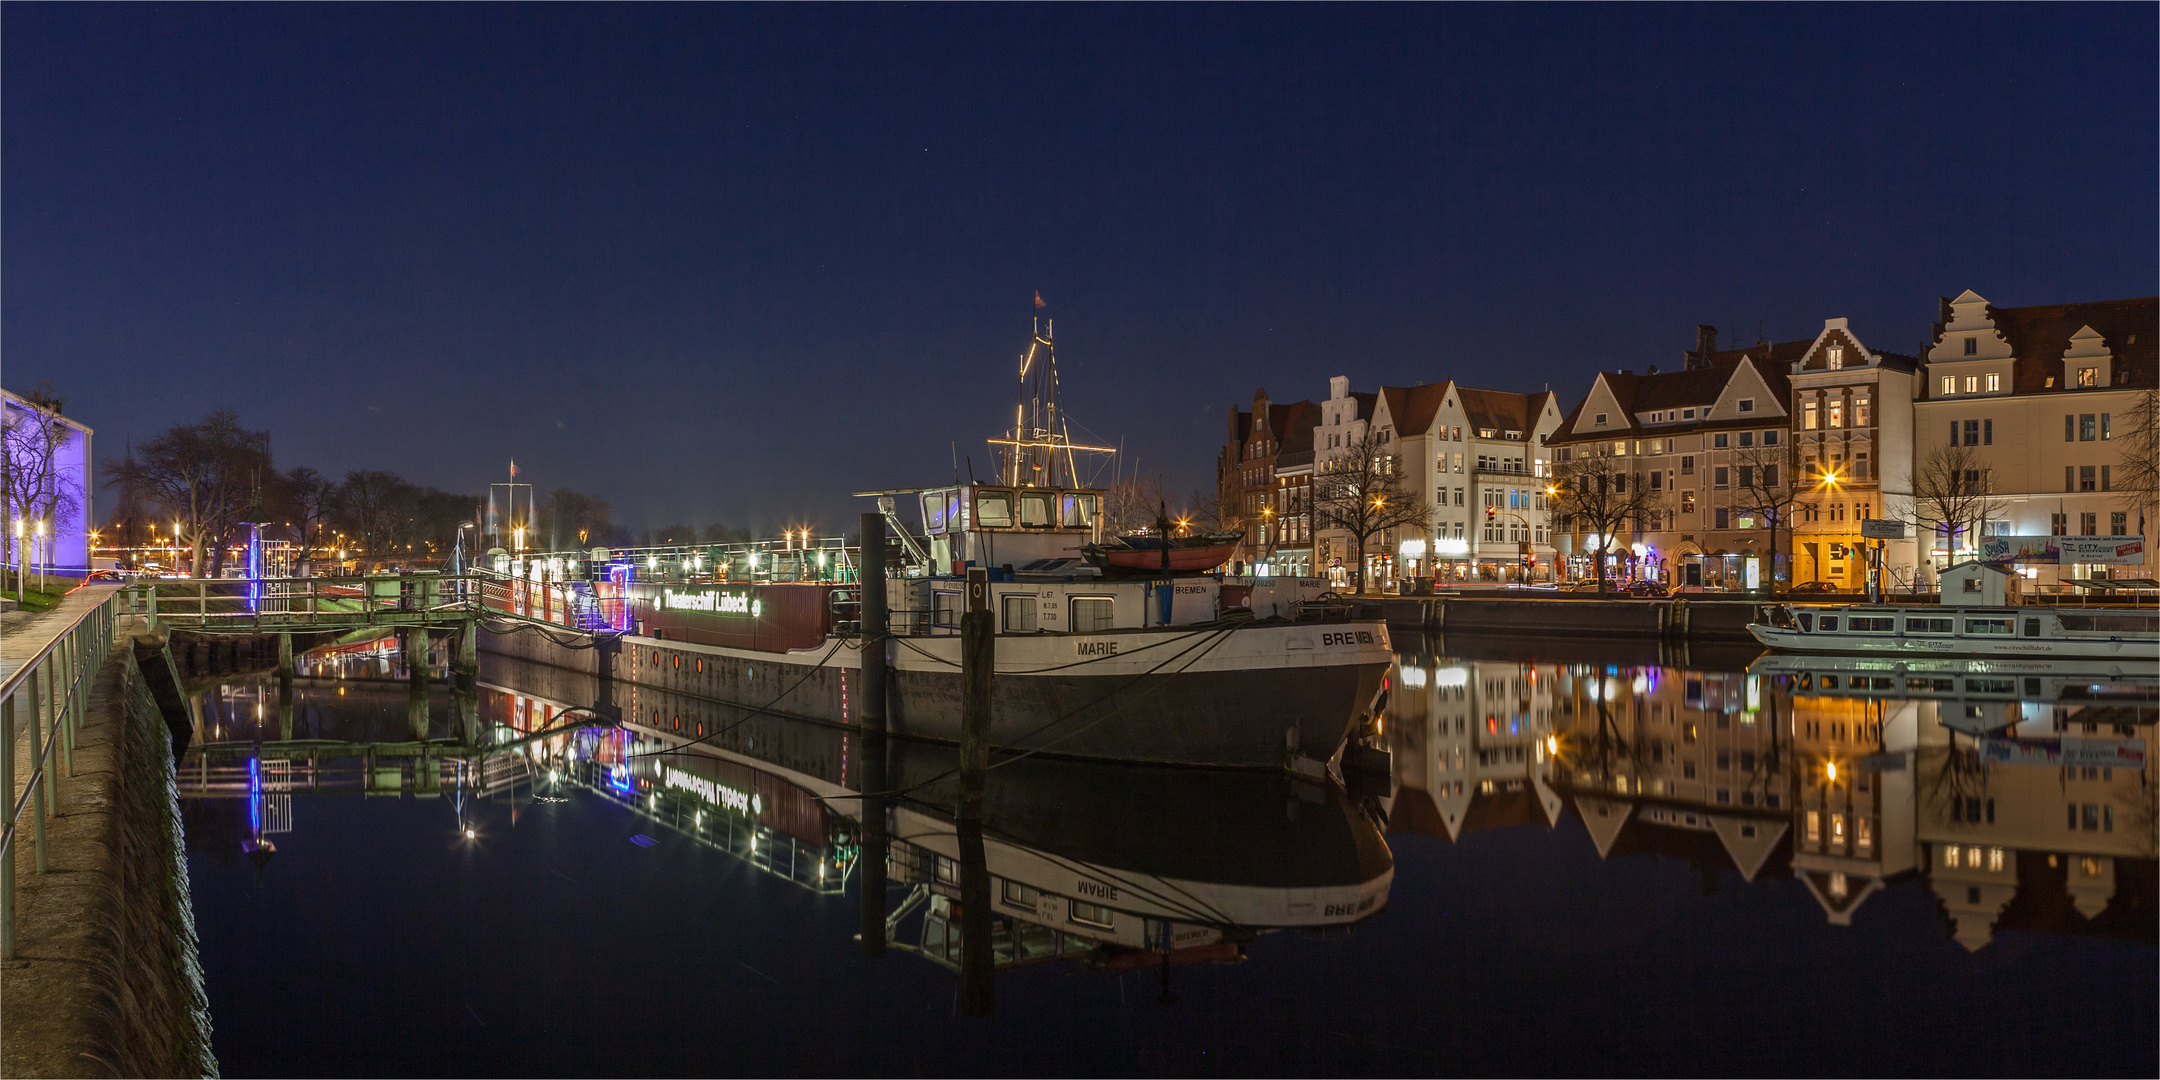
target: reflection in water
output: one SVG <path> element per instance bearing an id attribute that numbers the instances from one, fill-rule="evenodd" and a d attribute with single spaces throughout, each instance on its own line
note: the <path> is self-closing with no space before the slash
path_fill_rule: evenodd
<path id="1" fill-rule="evenodd" d="M 1405 640 L 1382 733 L 1394 776 L 1375 790 L 1267 773 L 1182 771 L 1036 759 L 1000 763 L 987 775 L 978 858 L 956 818 L 955 750 L 898 741 L 872 754 L 854 732 L 493 657 L 473 692 L 437 691 L 425 740 L 408 730 L 405 679 L 392 657 L 354 657 L 307 668 L 287 698 L 269 678 L 211 688 L 181 778 L 220 1056 L 235 1072 L 280 1070 L 286 1029 L 323 1031 L 319 1062 L 348 1061 L 352 1071 L 425 1071 L 361 1036 L 333 1038 L 355 1001 L 401 998 L 417 984 L 459 983 L 434 1009 L 455 1024 L 415 1043 L 489 1047 L 467 1070 L 712 1072 L 729 1059 L 634 1026 L 644 996 L 768 993 L 790 1008 L 814 1009 L 860 985 L 864 1023 L 958 1023 L 966 876 L 981 872 L 999 1019 L 1074 1048 L 1068 1071 L 1434 1071 L 1446 1059 L 1476 1071 L 1660 1071 L 1692 1061 L 1613 1037 L 1645 1016 L 1617 1006 L 1612 1033 L 1491 1057 L 1479 1040 L 1359 1001 L 1370 984 L 1421 1016 L 1449 1009 L 1473 1032 L 1497 1015 L 1485 997 L 1450 996 L 1459 979 L 1624 1001 L 1638 982 L 1597 982 L 1555 941 L 1602 920 L 1637 920 L 1659 949 L 1628 953 L 1628 933 L 1606 924 L 1597 969 L 1645 970 L 1717 1007 L 1792 993 L 1724 955 L 1734 942 L 1790 966 L 1842 954 L 1848 970 L 1816 972 L 1825 986 L 1855 978 L 1899 986 L 1889 1030 L 1987 1012 L 2088 976 L 2061 951 L 2080 938 L 2130 949 L 2155 941 L 2154 679 L 2102 669 L 1908 668 L 1824 658 L 1594 663 L 1589 645 L 1557 660 L 1516 658 Z M 314 992 L 335 1006 L 264 1028 L 258 938 L 286 922 L 337 939 L 346 927 L 307 921 L 350 891 L 350 911 L 407 908 L 400 925 L 448 920 L 489 944 L 469 956 L 447 938 L 399 952 L 394 976 L 347 964 Z M 1001 1071 L 951 1049 L 974 1036 L 961 1026 L 930 1039 L 804 1058 L 777 1034 L 731 1050 L 744 1071 Z M 576 1037 L 600 1056 L 574 1067 L 531 1048 L 561 1045 L 557 1029 L 489 1010 L 486 989 L 526 951 L 536 958 L 512 984 L 594 1015 Z M 1117 1008 L 1163 1008 L 1166 1044 L 1247 1057 L 1162 1062 L 1090 1034 L 1136 1022 L 1090 994 L 1101 985 Z M 1693 872 L 1680 891 L 1752 913 L 1724 938 L 1646 915 L 1677 903 L 1657 886 L 1677 860 Z M 1972 984 L 1965 951 L 1994 955 L 2005 932 L 2037 932 L 2046 949 L 2020 954 L 2033 985 Z M 1873 1057 L 1781 1058 L 1783 1043 L 1740 1041 L 1733 1069 L 1862 1070 Z M 2113 1050 L 2092 1072 L 2143 1068 L 2151 1056 L 2136 1024 L 2088 1035 Z M 703 941 L 722 930 L 769 943 L 772 955 L 713 959 Z M 848 939 L 867 925 L 902 956 L 871 964 Z M 453 857 L 433 891 L 405 885 L 431 851 Z M 566 970 L 551 958 L 572 941 L 596 950 Z M 861 902 L 867 859 L 885 871 L 878 895 Z M 890 793 L 867 828 L 864 790 Z M 1673 949 L 1715 957 L 1668 971 Z M 275 849 L 278 858 L 259 873 L 240 856 Z M 227 920 L 228 906 L 292 896 Z M 1634 876 L 1584 875 L 1582 867 L 1632 868 Z M 501 886 L 492 904 L 461 898 Z M 2149 1006 L 2151 986 L 2120 991 Z M 1888 927 L 1920 951 L 1884 943 Z"/>
<path id="2" fill-rule="evenodd" d="M 1849 925 L 1867 899 L 1906 875 L 1919 874 L 1940 899 L 1948 934 L 1968 949 L 1981 949 L 2004 927 L 2154 940 L 2156 846 L 2154 769 L 2155 675 L 2108 665 L 1767 657 L 1745 670 L 1455 659 L 1407 649 L 1387 723 L 1399 785 L 1388 808 L 1391 827 L 1460 840 L 1466 832 L 1520 823 L 1559 827 L 1571 805 L 1603 859 L 1645 853 L 1683 858 L 1697 869 L 1708 892 L 1727 869 L 1745 881 L 1790 876 L 1806 886 L 1833 925 Z"/>

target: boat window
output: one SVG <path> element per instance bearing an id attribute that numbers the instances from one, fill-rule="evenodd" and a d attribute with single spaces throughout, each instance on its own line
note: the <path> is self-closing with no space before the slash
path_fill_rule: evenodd
<path id="1" fill-rule="evenodd" d="M 2016 693 L 2016 680 L 2012 678 L 1969 678 L 1964 681 L 1967 692 L 2007 694 Z"/>
<path id="2" fill-rule="evenodd" d="M 959 625 L 959 618 L 963 608 L 962 596 L 959 592 L 939 591 L 934 594 L 933 627 L 939 630 L 956 631 Z"/>
<path id="3" fill-rule="evenodd" d="M 2064 614 L 2057 616 L 2062 629 L 2066 631 L 2160 634 L 2160 616 L 2113 614 L 2091 615 Z"/>
<path id="4" fill-rule="evenodd" d="M 1032 633 L 1038 629 L 1037 619 L 1039 605 L 1034 595 L 1008 595 L 1001 598 L 1003 625 L 1006 633 Z"/>
<path id="5" fill-rule="evenodd" d="M 2024 636 L 2028 638 L 2036 638 L 2041 636 L 2040 621 L 2039 617 L 2029 617 L 2024 620 Z"/>
<path id="6" fill-rule="evenodd" d="M 1053 524 L 1051 506 L 1051 495 L 1046 492 L 1022 492 L 1020 504 L 1020 523 L 1023 527 L 1034 528 L 1047 528 Z"/>
<path id="7" fill-rule="evenodd" d="M 976 493 L 975 521 L 978 528 L 1010 528 L 1013 524 L 1013 493 L 1009 491 L 993 490 L 981 490 Z"/>
<path id="8" fill-rule="evenodd" d="M 1947 678 L 1921 677 L 1915 677 L 1907 676 L 1905 689 L 1909 692 L 1918 691 L 1950 692 L 1955 690 L 1954 680 Z"/>
<path id="9" fill-rule="evenodd" d="M 1070 602 L 1071 613 L 1070 627 L 1073 632 L 1091 632 L 1109 629 L 1113 626 L 1114 600 L 1109 597 L 1073 597 Z"/>
<path id="10" fill-rule="evenodd" d="M 2015 635 L 2014 619 L 2006 618 L 1995 618 L 1977 619 L 1967 618 L 1964 625 L 1964 633 L 1968 635 L 2011 636 Z"/>
<path id="11" fill-rule="evenodd" d="M 1802 632 L 1813 632 L 1814 628 L 1814 616 L 1810 613 L 1803 612 L 1797 613 L 1796 617 Z"/>
<path id="12" fill-rule="evenodd" d="M 1062 527 L 1069 529 L 1093 529 L 1096 512 L 1096 496 L 1092 494 L 1068 494 L 1062 497 Z"/>
<path id="13" fill-rule="evenodd" d="M 1015 881 L 1005 880 L 1002 884 L 1003 899 L 1007 904 L 1032 909 L 1036 902 L 1037 890 L 1032 887 Z"/>
<path id="14" fill-rule="evenodd" d="M 1854 632 L 1892 632 L 1895 628 L 1895 618 L 1886 616 L 1877 617 L 1865 616 L 1854 616 L 1849 621 L 1848 630 Z"/>
<path id="15" fill-rule="evenodd" d="M 1954 619 L 1946 617 L 1907 617 L 1905 627 L 1906 633 L 1931 634 L 1954 634 Z"/>
<path id="16" fill-rule="evenodd" d="M 933 534 L 941 534 L 945 531 L 952 516 L 952 504 L 956 494 L 948 490 L 923 492 L 921 496 L 922 517 L 926 532 Z"/>
<path id="17" fill-rule="evenodd" d="M 1820 618 L 1820 628 L 1822 632 L 1835 632 L 1839 629 L 1840 617 L 1833 615 L 1825 615 Z"/>
<path id="18" fill-rule="evenodd" d="M 1105 928 L 1111 927 L 1114 922 L 1114 913 L 1106 907 L 1087 903 L 1075 899 L 1070 901 L 1070 919 L 1076 923 Z"/>

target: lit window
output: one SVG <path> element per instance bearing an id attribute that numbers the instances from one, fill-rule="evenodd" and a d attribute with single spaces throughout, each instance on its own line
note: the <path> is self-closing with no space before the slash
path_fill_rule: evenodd
<path id="1" fill-rule="evenodd" d="M 1863 397 L 1854 400 L 1854 413 L 1853 422 L 1855 427 L 1864 427 L 1870 425 L 1870 399 Z"/>
<path id="2" fill-rule="evenodd" d="M 1969 375 L 1965 377 L 1964 386 L 1965 393 L 1974 393 L 1978 391 L 1978 377 L 1973 375 Z"/>
<path id="3" fill-rule="evenodd" d="M 1944 395 L 1952 395 L 1956 393 L 1955 389 L 1956 381 L 1954 376 L 1945 375 L 1941 377 L 1941 393 Z"/>
<path id="4" fill-rule="evenodd" d="M 1827 367 L 1832 370 L 1842 369 L 1844 351 L 1841 346 L 1832 346 L 1827 349 Z"/>
<path id="5" fill-rule="evenodd" d="M 1988 863 L 1987 868 L 1991 871 L 1999 871 L 2004 868 L 2005 850 L 2000 847 L 1991 847 L 1988 851 Z"/>
<path id="6" fill-rule="evenodd" d="M 1955 844 L 1945 847 L 1944 854 L 1944 864 L 1946 868 L 1958 868 L 1960 864 L 1960 850 Z"/>
<path id="7" fill-rule="evenodd" d="M 1808 402 L 1803 407 L 1803 429 L 1808 430 L 1818 429 L 1818 405 L 1813 402 Z"/>
<path id="8" fill-rule="evenodd" d="M 2001 388 L 2000 385 L 2000 373 L 1991 373 L 1986 376 L 1986 390 L 1989 392 L 1999 392 Z"/>
<path id="9" fill-rule="evenodd" d="M 2098 385 L 2097 375 L 2098 371 L 2097 367 L 2082 367 L 2077 370 L 2076 379 L 2076 385 L 2083 387 L 2092 387 Z"/>
<path id="10" fill-rule="evenodd" d="M 1844 412 L 1844 407 L 1842 403 L 1832 403 L 1828 409 L 1828 427 L 1834 429 L 1843 428 Z"/>

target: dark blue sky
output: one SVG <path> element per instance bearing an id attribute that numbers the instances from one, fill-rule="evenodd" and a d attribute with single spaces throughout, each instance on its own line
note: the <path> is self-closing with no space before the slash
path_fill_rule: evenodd
<path id="1" fill-rule="evenodd" d="M 1970 287 L 2008 306 L 2152 294 L 2157 286 L 2155 6 L 1316 7 L 10 6 L 0 30 L 6 385 L 55 382 L 107 452 L 224 403 L 271 431 L 281 464 L 390 468 L 436 486 L 478 491 L 515 456 L 526 479 L 601 492 L 624 522 L 852 523 L 851 489 L 936 482 L 950 475 L 951 443 L 988 473 L 987 437 L 1008 420 L 1034 289 L 1051 302 L 1071 416 L 1183 488 L 1211 484 L 1224 408 L 1263 385 L 1280 398 L 1323 396 L 1332 373 L 1361 386 L 1441 379 L 1580 397 L 1595 369 L 1675 362 L 1700 321 L 1790 339 L 1842 314 L 1874 347 L 1913 351 L 1942 296 Z"/>

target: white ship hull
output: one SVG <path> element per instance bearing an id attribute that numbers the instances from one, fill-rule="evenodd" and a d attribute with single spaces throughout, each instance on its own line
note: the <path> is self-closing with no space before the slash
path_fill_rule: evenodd
<path id="1" fill-rule="evenodd" d="M 2160 616 L 2148 612 L 2082 608 L 2052 609 L 2030 607 L 1974 608 L 1931 606 L 1862 605 L 1858 606 L 1775 609 L 1770 622 L 1750 623 L 1749 632 L 1766 647 L 1786 652 L 2031 659 L 2066 658 L 2160 662 Z"/>

